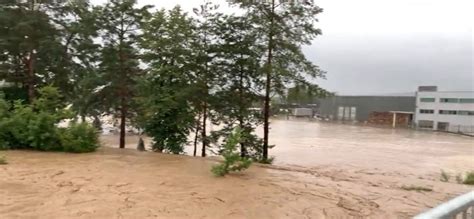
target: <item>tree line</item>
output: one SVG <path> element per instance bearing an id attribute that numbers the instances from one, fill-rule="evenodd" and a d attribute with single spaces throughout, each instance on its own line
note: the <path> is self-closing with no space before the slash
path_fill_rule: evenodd
<path id="1" fill-rule="evenodd" d="M 240 156 L 263 162 L 269 161 L 269 135 L 272 95 L 284 96 L 288 86 L 303 87 L 316 95 L 325 95 L 326 91 L 313 83 L 315 78 L 324 77 L 324 71 L 307 59 L 302 51 L 302 46 L 309 45 L 314 38 L 322 33 L 316 26 L 317 15 L 322 12 L 321 8 L 309 2 L 276 0 L 266 1 L 237 0 L 228 3 L 240 8 L 242 14 L 225 14 L 220 12 L 217 5 L 206 1 L 190 14 L 185 12 L 178 6 L 170 10 L 156 9 L 149 5 L 139 7 L 135 0 L 111 0 L 102 5 L 94 5 L 84 0 L 61 1 L 55 0 L 2 0 L 0 7 L 0 81 L 4 81 L 10 86 L 3 89 L 9 99 L 23 99 L 28 103 L 34 103 L 40 87 L 53 86 L 61 92 L 63 103 L 67 103 L 78 118 L 94 118 L 95 123 L 99 123 L 102 115 L 112 115 L 120 121 L 120 148 L 125 148 L 126 125 L 138 127 L 153 139 L 153 151 L 173 153 L 182 153 L 190 135 L 193 135 L 194 156 L 200 153 L 203 158 L 213 145 L 217 145 L 237 127 L 240 131 Z M 259 138 L 255 133 L 257 126 L 263 126 L 263 138 Z M 218 125 L 220 130 L 209 132 L 210 123 Z"/>

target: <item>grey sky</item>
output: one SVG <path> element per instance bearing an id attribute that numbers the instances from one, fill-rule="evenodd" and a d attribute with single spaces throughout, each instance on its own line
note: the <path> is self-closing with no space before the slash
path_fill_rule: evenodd
<path id="1" fill-rule="evenodd" d="M 341 94 L 380 94 L 410 92 L 414 91 L 418 85 L 438 85 L 440 90 L 474 90 L 473 55 L 474 45 L 473 24 L 474 18 L 472 11 L 474 7 L 474 1 L 468 0 L 315 0 L 316 4 L 323 8 L 324 12 L 319 17 L 323 35 L 314 40 L 313 45 L 304 49 L 309 58 L 327 72 L 327 79 L 316 81 L 323 87 Z M 170 8 L 179 3 L 187 12 L 200 4 L 204 0 L 138 0 L 140 4 L 153 4 L 159 8 L 163 7 Z M 102 3 L 106 0 L 91 0 L 95 3 Z M 226 1 L 215 0 L 224 6 Z M 225 8 L 231 13 L 234 9 Z"/>

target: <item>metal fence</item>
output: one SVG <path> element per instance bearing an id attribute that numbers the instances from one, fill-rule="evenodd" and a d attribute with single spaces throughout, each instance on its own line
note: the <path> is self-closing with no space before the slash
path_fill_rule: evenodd
<path id="1" fill-rule="evenodd" d="M 474 191 L 469 192 L 469 193 L 459 196 L 440 205 L 424 213 L 418 215 L 413 218 L 415 219 L 456 219 L 460 218 L 465 219 L 474 219 Z"/>

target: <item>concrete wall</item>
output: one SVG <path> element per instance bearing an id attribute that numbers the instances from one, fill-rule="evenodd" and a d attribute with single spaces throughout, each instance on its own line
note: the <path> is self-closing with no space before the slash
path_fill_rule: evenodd
<path id="1" fill-rule="evenodd" d="M 361 122 L 367 121 L 371 112 L 405 111 L 414 112 L 415 108 L 416 98 L 411 96 L 335 96 L 325 99 L 321 99 L 319 102 L 320 105 L 319 110 L 320 115 L 324 117 L 328 117 L 337 120 L 338 109 L 341 105 L 341 107 L 356 107 L 356 113 L 355 120 Z"/>
<path id="2" fill-rule="evenodd" d="M 466 111 L 470 111 L 474 112 L 474 103 L 446 103 L 440 102 L 440 98 L 473 99 L 474 97 L 474 91 L 458 92 L 438 92 L 417 92 L 417 102 L 415 118 L 415 123 L 419 123 L 420 120 L 433 121 L 434 123 L 433 130 L 438 130 L 438 122 L 444 122 L 449 123 L 449 131 L 457 132 L 458 130 L 464 132 L 473 132 L 468 130 L 474 130 L 474 115 L 450 115 L 440 114 L 439 110 Z M 420 99 L 423 98 L 435 98 L 435 102 L 421 102 Z M 435 112 L 432 114 L 419 113 L 421 109 L 426 110 L 432 110 Z"/>

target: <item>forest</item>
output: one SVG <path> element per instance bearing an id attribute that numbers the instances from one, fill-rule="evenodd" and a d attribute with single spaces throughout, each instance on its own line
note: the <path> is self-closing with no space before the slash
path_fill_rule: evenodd
<path id="1" fill-rule="evenodd" d="M 239 132 L 238 148 L 240 156 L 264 163 L 271 162 L 269 138 L 270 120 L 273 113 L 272 102 L 275 97 L 298 96 L 294 93 L 304 92 L 314 96 L 325 96 L 329 93 L 318 86 L 314 79 L 325 77 L 325 72 L 307 58 L 301 49 L 323 32 L 317 27 L 317 15 L 323 12 L 321 8 L 308 1 L 256 1 L 236 0 L 229 3 L 238 13 L 222 13 L 217 4 L 206 1 L 189 13 L 177 6 L 169 10 L 157 9 L 150 5 L 141 6 L 134 0 L 111 0 L 102 5 L 94 5 L 87 1 L 18 0 L 2 0 L 0 13 L 0 148 L 23 148 L 80 152 L 93 151 L 99 143 L 93 129 L 101 129 L 101 116 L 110 115 L 119 121 L 119 147 L 124 149 L 127 127 L 135 127 L 153 139 L 152 151 L 176 154 L 182 153 L 185 145 L 190 144 L 194 146 L 194 156 L 206 156 L 209 151 L 224 151 L 220 143 L 237 128 Z M 57 126 L 64 119 L 71 119 L 73 124 L 66 129 Z M 263 138 L 256 135 L 256 128 L 263 128 Z M 208 127 L 211 123 L 221 128 L 211 132 Z M 188 141 L 188 136 L 193 136 L 193 142 Z M 87 118 L 93 121 L 91 125 L 86 122 Z"/>

